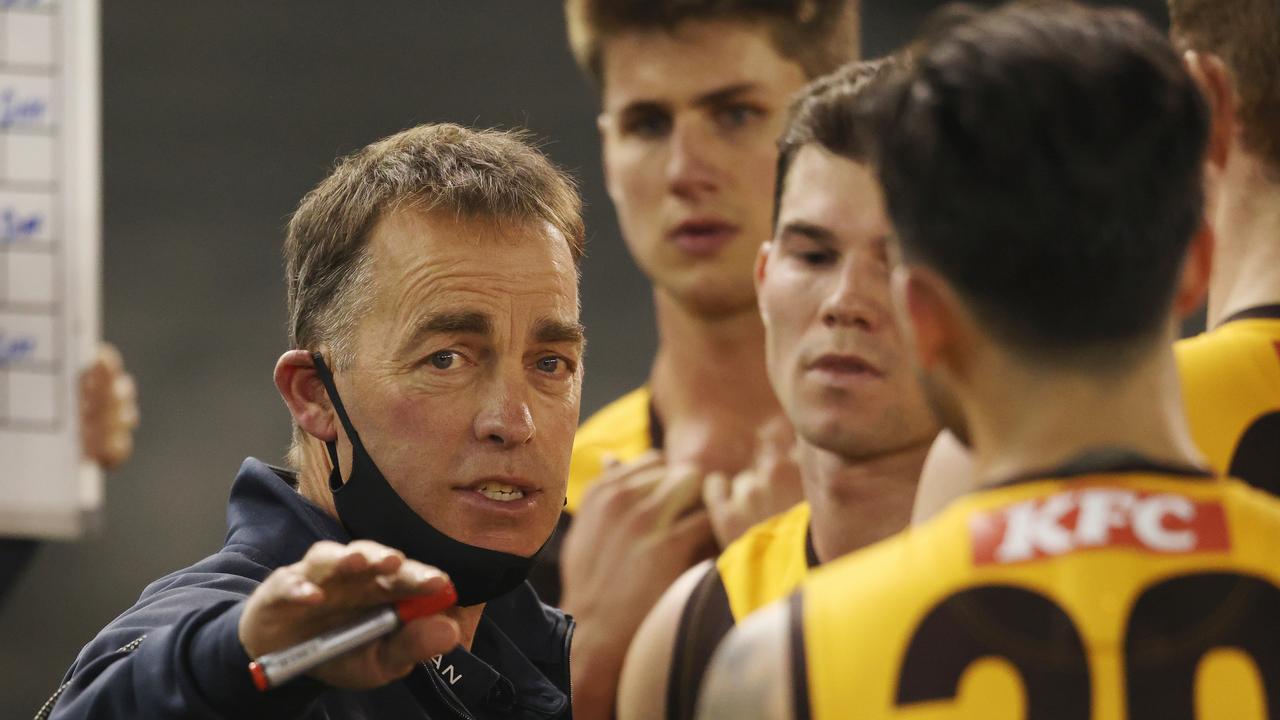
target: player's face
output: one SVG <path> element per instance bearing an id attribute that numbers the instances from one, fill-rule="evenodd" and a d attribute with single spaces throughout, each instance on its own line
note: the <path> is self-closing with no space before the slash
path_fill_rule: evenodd
<path id="1" fill-rule="evenodd" d="M 575 267 L 565 238 L 547 225 L 534 222 L 501 224 L 403 212 L 388 217 L 376 225 L 371 243 L 374 301 L 356 331 L 357 360 L 336 378 L 361 439 L 391 485 L 413 510 L 441 531 L 462 542 L 526 556 L 535 552 L 552 532 L 563 506 L 571 447 L 579 412 L 582 346 Z"/>
<path id="2" fill-rule="evenodd" d="M 810 145 L 801 149 L 790 167 L 780 205 L 778 228 L 773 241 L 764 249 L 757 277 L 760 309 L 766 326 L 768 368 L 773 387 L 798 433 L 812 444 L 849 458 L 870 457 L 929 442 L 938 430 L 907 362 L 902 339 L 894 325 L 890 305 L 887 245 L 891 232 L 878 183 L 868 168 Z"/>
<path id="3" fill-rule="evenodd" d="M 776 149 L 790 95 L 806 82 L 801 66 L 777 54 L 761 27 L 738 23 L 690 21 L 673 32 L 636 32 L 612 38 L 603 49 L 603 110 L 600 120 L 607 183 L 626 243 L 634 259 L 658 289 L 697 315 L 720 316 L 753 309 L 752 264 L 758 245 L 769 236 Z"/>

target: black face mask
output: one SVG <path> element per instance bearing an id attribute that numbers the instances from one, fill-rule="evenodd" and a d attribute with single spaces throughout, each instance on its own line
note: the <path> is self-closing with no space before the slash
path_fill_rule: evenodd
<path id="1" fill-rule="evenodd" d="M 402 551 L 407 557 L 436 567 L 448 574 L 457 591 L 459 605 L 466 606 L 487 602 L 513 590 L 527 579 L 537 556 L 525 557 L 462 543 L 439 531 L 409 507 L 390 485 L 367 452 L 352 425 L 337 391 L 332 374 L 319 353 L 312 353 L 315 366 L 352 444 L 352 470 L 346 484 L 342 482 L 335 441 L 325 443 L 334 467 L 328 480 L 339 518 L 353 539 L 368 539 Z"/>

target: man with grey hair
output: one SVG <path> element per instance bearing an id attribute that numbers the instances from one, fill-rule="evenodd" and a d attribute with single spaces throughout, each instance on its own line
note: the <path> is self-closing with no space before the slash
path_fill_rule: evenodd
<path id="1" fill-rule="evenodd" d="M 553 532 L 563 506 L 582 378 L 577 268 L 584 236 L 578 196 L 572 182 L 518 134 L 428 124 L 393 135 L 346 158 L 302 202 L 290 224 L 285 246 L 291 347 L 276 364 L 274 379 L 296 425 L 291 470 L 274 469 L 253 458 L 244 461 L 231 492 L 227 542 L 219 552 L 148 586 L 140 599 L 82 650 L 53 709 L 54 717 L 229 717 L 557 718 L 571 715 L 568 652 L 573 621 L 541 603 L 525 582 L 533 557 Z M 249 662 L 407 597 L 445 594 L 451 580 L 458 604 L 441 614 L 411 621 L 393 633 L 312 669 L 306 676 L 260 692 L 250 674 Z"/>

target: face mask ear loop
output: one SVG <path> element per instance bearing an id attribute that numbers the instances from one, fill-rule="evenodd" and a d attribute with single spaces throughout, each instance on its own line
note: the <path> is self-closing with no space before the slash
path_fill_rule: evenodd
<path id="1" fill-rule="evenodd" d="M 325 362 L 321 353 L 313 351 L 312 358 L 319 377 L 324 385 L 336 412 L 353 445 L 363 450 L 363 445 L 350 420 L 337 390 L 332 373 Z M 336 447 L 336 441 L 326 441 L 326 448 L 335 469 L 339 469 L 339 462 Z M 331 486 L 334 481 L 341 483 L 339 470 L 331 481 Z"/>

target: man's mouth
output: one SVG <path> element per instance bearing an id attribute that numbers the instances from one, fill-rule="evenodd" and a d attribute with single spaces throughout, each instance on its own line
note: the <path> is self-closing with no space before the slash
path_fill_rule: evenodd
<path id="1" fill-rule="evenodd" d="M 806 370 L 819 372 L 829 377 L 840 377 L 851 378 L 855 377 L 876 378 L 883 377 L 883 372 L 879 367 L 860 355 L 852 353 L 826 353 L 810 361 L 805 364 Z"/>
<path id="2" fill-rule="evenodd" d="M 521 499 L 525 497 L 525 492 L 520 488 L 512 485 L 491 481 L 481 482 L 474 490 L 489 499 L 501 502 L 509 502 Z"/>
<path id="3" fill-rule="evenodd" d="M 514 508 L 522 507 L 534 501 L 541 491 L 537 484 L 520 477 L 512 476 L 489 476 L 455 488 L 456 490 L 475 494 L 486 499 L 499 503 L 508 503 Z"/>
<path id="4" fill-rule="evenodd" d="M 739 229 L 736 225 L 714 218 L 700 218 L 683 221 L 668 233 L 668 239 L 688 255 L 696 257 L 710 257 L 715 255 L 738 234 Z"/>

